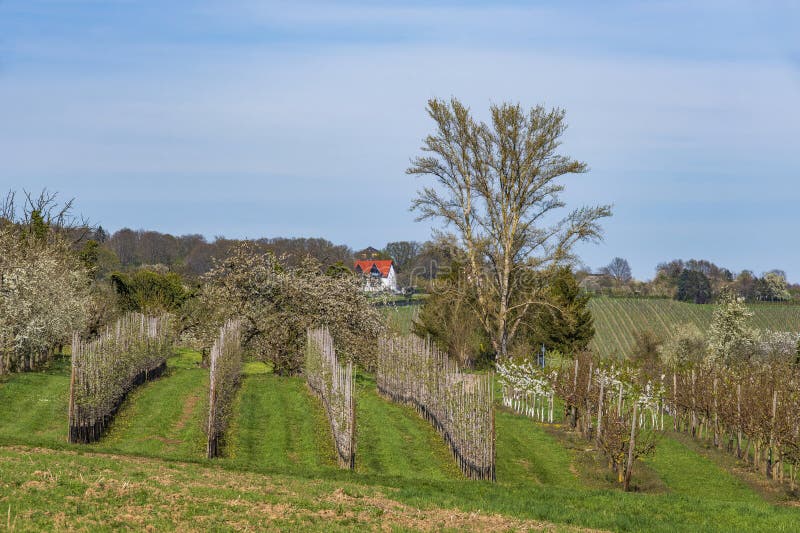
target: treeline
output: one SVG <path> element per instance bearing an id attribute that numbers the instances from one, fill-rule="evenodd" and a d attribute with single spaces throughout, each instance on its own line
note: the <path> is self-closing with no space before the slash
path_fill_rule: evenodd
<path id="1" fill-rule="evenodd" d="M 577 272 L 582 287 L 588 292 L 612 296 L 637 296 L 671 298 L 681 301 L 701 304 L 714 302 L 725 291 L 730 291 L 750 302 L 764 301 L 769 302 L 785 302 L 800 298 L 800 285 L 788 283 L 785 271 L 774 269 L 759 275 L 750 270 L 743 270 L 737 273 L 706 260 L 691 259 L 686 261 L 679 259 L 657 264 L 655 279 L 648 281 L 638 281 L 633 278 L 629 264 L 624 258 L 617 257 L 594 274 L 587 269 L 582 269 Z"/>
<path id="2" fill-rule="evenodd" d="M 220 259 L 228 255 L 231 249 L 243 241 L 218 237 L 211 241 L 198 234 L 192 234 L 176 236 L 155 231 L 124 228 L 109 235 L 101 226 L 89 233 L 86 248 L 95 249 L 94 256 L 98 271 L 102 275 L 118 270 L 134 270 L 140 268 L 174 272 L 187 277 L 197 277 L 207 272 L 212 268 L 215 258 Z M 253 241 L 263 252 L 270 252 L 291 266 L 297 266 L 308 256 L 314 257 L 326 267 L 337 264 L 350 265 L 354 255 L 352 249 L 345 245 L 338 245 L 321 238 L 261 238 Z"/>
<path id="3" fill-rule="evenodd" d="M 353 252 L 349 247 L 318 238 L 262 238 L 255 241 L 218 238 L 210 242 L 200 235 L 175 236 L 152 231 L 122 229 L 110 235 L 101 227 L 85 230 L 82 240 L 73 242 L 73 248 L 93 279 L 94 284 L 101 288 L 98 300 L 108 312 L 185 313 L 192 314 L 197 307 L 195 299 L 201 292 L 207 276 L 245 244 L 251 254 L 263 256 L 280 268 L 299 272 L 302 268 L 309 269 L 308 276 L 324 273 L 334 277 L 351 271 Z"/>
<path id="4" fill-rule="evenodd" d="M 208 272 L 213 266 L 214 260 L 225 257 L 231 249 L 244 241 L 219 236 L 210 241 L 200 234 L 173 235 L 150 230 L 133 230 L 126 227 L 110 234 L 100 226 L 95 229 L 87 228 L 81 238 L 83 255 L 95 264 L 97 273 L 101 276 L 107 276 L 116 271 L 129 271 L 143 268 L 161 272 L 168 271 L 192 278 Z M 400 286 L 406 287 L 423 285 L 450 264 L 451 258 L 446 246 L 437 242 L 396 241 L 387 243 L 377 254 L 375 259 L 393 259 Z M 274 237 L 249 240 L 264 252 L 270 252 L 290 266 L 299 266 L 306 257 L 312 257 L 326 268 L 341 266 L 351 269 L 354 260 L 359 258 L 358 253 L 346 244 L 337 244 L 322 238 L 296 238 Z"/>

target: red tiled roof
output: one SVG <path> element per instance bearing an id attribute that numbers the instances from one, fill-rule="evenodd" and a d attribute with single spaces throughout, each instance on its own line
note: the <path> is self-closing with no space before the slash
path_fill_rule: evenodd
<path id="1" fill-rule="evenodd" d="M 361 272 L 368 273 L 371 271 L 374 265 L 380 272 L 382 277 L 384 278 L 388 277 L 393 261 L 391 260 L 359 260 L 355 262 L 355 268 L 360 268 Z"/>

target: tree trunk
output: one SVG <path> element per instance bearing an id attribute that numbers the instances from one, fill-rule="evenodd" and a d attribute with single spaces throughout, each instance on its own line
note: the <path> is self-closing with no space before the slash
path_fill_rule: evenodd
<path id="1" fill-rule="evenodd" d="M 634 401 L 634 402 L 630 436 L 627 460 L 627 463 L 625 469 L 624 486 L 624 490 L 628 491 L 629 489 L 632 472 L 634 456 L 636 422 L 638 406 L 638 400 Z"/>
<path id="2" fill-rule="evenodd" d="M 600 385 L 600 389 L 598 402 L 597 423 L 596 433 L 598 440 L 601 436 L 602 432 L 602 416 L 604 396 L 604 380 L 601 380 Z"/>
<path id="3" fill-rule="evenodd" d="M 579 414 L 578 413 L 578 408 L 575 404 L 571 407 L 571 411 L 570 424 L 572 429 L 575 430 L 577 426 L 577 422 Z"/>
<path id="4" fill-rule="evenodd" d="M 587 439 L 592 439 L 592 428 L 591 405 L 592 405 L 590 393 L 591 391 L 592 376 L 593 366 L 593 362 L 590 362 L 588 378 L 587 383 L 587 391 L 585 405 L 585 421 L 584 425 L 585 429 L 584 434 Z"/>
<path id="5" fill-rule="evenodd" d="M 717 402 L 717 387 L 718 379 L 715 375 L 713 382 L 713 398 L 714 420 L 714 426 L 713 443 L 715 448 L 720 448 L 719 427 L 718 419 Z"/>
<path id="6" fill-rule="evenodd" d="M 742 433 L 741 426 L 742 428 L 741 413 L 741 384 L 737 384 L 737 456 L 740 460 L 742 457 Z"/>
<path id="7" fill-rule="evenodd" d="M 754 452 L 756 460 L 756 467 L 759 472 L 761 472 L 763 468 L 763 464 L 765 460 L 764 446 L 768 443 L 763 442 L 759 439 L 754 447 Z"/>
<path id="8" fill-rule="evenodd" d="M 579 361 L 577 357 L 575 359 L 575 364 L 573 382 L 573 402 L 571 414 L 571 421 L 570 423 L 573 430 L 576 428 L 577 424 L 578 411 L 577 408 L 577 384 L 579 368 Z"/>
<path id="9" fill-rule="evenodd" d="M 673 418 L 673 427 L 674 431 L 678 431 L 678 421 L 677 386 L 677 376 L 676 372 L 673 372 L 673 414 L 672 412 Z"/>
<path id="10" fill-rule="evenodd" d="M 73 442 L 72 438 L 73 434 L 72 428 L 75 424 L 75 381 L 76 373 L 74 359 L 73 357 L 71 366 L 70 389 L 69 396 L 68 419 L 68 441 Z"/>
<path id="11" fill-rule="evenodd" d="M 691 376 L 691 393 L 692 399 L 691 428 L 691 434 L 694 439 L 697 435 L 697 426 L 696 407 L 695 390 L 696 376 L 695 371 L 696 370 L 692 369 Z"/>
<path id="12" fill-rule="evenodd" d="M 766 465 L 766 476 L 769 480 L 773 478 L 774 452 L 774 430 L 776 419 L 777 397 L 777 390 L 773 390 L 772 413 L 769 439 L 768 452 L 768 457 Z"/>

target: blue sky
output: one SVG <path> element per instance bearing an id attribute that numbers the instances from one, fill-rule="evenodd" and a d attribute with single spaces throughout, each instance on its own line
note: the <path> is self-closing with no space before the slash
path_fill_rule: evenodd
<path id="1" fill-rule="evenodd" d="M 648 2 L 349 2 L 0 0 L 0 188 L 52 189 L 76 199 L 80 211 L 110 230 L 128 227 L 234 237 L 321 236 L 356 247 L 430 236 L 430 225 L 418 223 L 407 209 L 421 181 L 403 173 L 431 126 L 423 108 L 428 98 L 458 96 L 483 117 L 490 103 L 506 100 L 565 107 L 569 124 L 563 151 L 590 164 L 591 173 L 570 179 L 566 198 L 570 205 L 614 203 L 614 217 L 607 222 L 604 243 L 579 247 L 582 260 L 595 269 L 617 255 L 627 258 L 638 278 L 651 278 L 656 263 L 674 258 L 706 258 L 734 270 L 784 268 L 792 281 L 800 281 L 800 186 L 800 3 L 716 1 Z"/>

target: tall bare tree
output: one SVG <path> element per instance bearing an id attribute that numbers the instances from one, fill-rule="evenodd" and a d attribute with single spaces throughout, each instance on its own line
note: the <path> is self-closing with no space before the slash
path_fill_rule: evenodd
<path id="1" fill-rule="evenodd" d="M 467 278 L 477 292 L 476 313 L 491 340 L 494 351 L 501 357 L 507 356 L 510 344 L 529 309 L 542 301 L 522 285 L 533 271 L 543 271 L 572 259 L 571 250 L 577 241 L 600 239 L 602 231 L 598 220 L 611 215 L 610 205 L 577 208 L 559 220 L 550 222 L 565 205 L 559 195 L 564 189 L 561 177 L 587 172 L 587 164 L 556 153 L 566 128 L 564 111 L 557 108 L 549 110 L 541 106 L 526 111 L 518 104 L 505 103 L 490 106 L 491 120 L 489 124 L 475 120 L 466 106 L 453 97 L 449 102 L 438 99 L 429 100 L 427 111 L 436 124 L 436 131 L 425 138 L 422 149 L 424 154 L 413 159 L 407 174 L 433 176 L 438 186 L 423 187 L 411 207 L 419 212 L 419 219 L 441 219 L 466 253 Z"/>
<path id="2" fill-rule="evenodd" d="M 629 264 L 627 260 L 616 256 L 609 264 L 601 269 L 601 273 L 610 276 L 620 283 L 629 283 L 632 279 L 632 272 Z"/>

